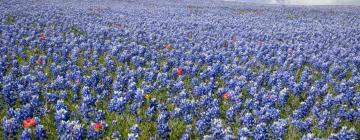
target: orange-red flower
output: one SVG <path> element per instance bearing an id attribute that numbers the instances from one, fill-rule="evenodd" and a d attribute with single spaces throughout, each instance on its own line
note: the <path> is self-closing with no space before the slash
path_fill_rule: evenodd
<path id="1" fill-rule="evenodd" d="M 233 43 L 237 41 L 237 40 L 236 36 L 235 35 L 231 37 L 232 44 Z"/>
<path id="2" fill-rule="evenodd" d="M 231 98 L 231 94 L 227 92 L 223 94 L 223 98 L 226 100 L 230 99 Z"/>
<path id="3" fill-rule="evenodd" d="M 46 38 L 45 34 L 44 33 L 40 33 L 40 40 L 45 40 Z"/>
<path id="4" fill-rule="evenodd" d="M 38 65 L 41 65 L 41 60 L 39 56 L 38 59 L 34 62 Z"/>
<path id="5" fill-rule="evenodd" d="M 33 118 L 28 118 L 24 120 L 23 123 L 23 127 L 26 128 L 30 128 L 36 125 L 36 120 Z"/>
<path id="6" fill-rule="evenodd" d="M 177 71 L 178 75 L 183 75 L 183 68 L 179 67 L 178 69 L 177 67 Z"/>
<path id="7" fill-rule="evenodd" d="M 172 47 L 172 45 L 170 44 L 166 44 L 164 47 L 167 49 L 171 49 Z"/>
<path id="8" fill-rule="evenodd" d="M 114 23 L 113 26 L 118 29 L 123 29 L 124 27 L 125 26 L 119 23 Z"/>
<path id="9" fill-rule="evenodd" d="M 103 127 L 103 125 L 99 122 L 98 121 L 95 125 L 95 131 L 100 131 Z"/>
<path id="10" fill-rule="evenodd" d="M 228 43 L 229 42 L 225 41 L 223 47 L 226 48 L 228 47 Z"/>

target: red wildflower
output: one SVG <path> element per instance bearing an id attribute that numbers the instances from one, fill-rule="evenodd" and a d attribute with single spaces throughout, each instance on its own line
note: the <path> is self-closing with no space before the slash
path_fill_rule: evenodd
<path id="1" fill-rule="evenodd" d="M 23 126 L 24 128 L 28 128 L 32 127 L 36 125 L 36 122 L 34 118 L 28 118 L 23 121 Z"/>
<path id="2" fill-rule="evenodd" d="M 38 59 L 34 62 L 38 65 L 41 65 L 41 60 L 39 56 Z"/>
<path id="3" fill-rule="evenodd" d="M 80 79 L 76 79 L 75 82 L 78 84 L 80 84 Z"/>
<path id="4" fill-rule="evenodd" d="M 99 122 L 98 121 L 95 125 L 95 131 L 98 131 L 102 129 L 103 127 L 101 123 Z"/>
<path id="5" fill-rule="evenodd" d="M 45 34 L 44 33 L 40 33 L 40 40 L 45 40 L 46 38 Z"/>
<path id="6" fill-rule="evenodd" d="M 114 28 L 120 29 L 124 29 L 124 25 L 123 25 L 119 23 L 115 23 L 113 24 Z"/>
<path id="7" fill-rule="evenodd" d="M 225 41 L 223 46 L 225 47 L 223 48 L 227 48 L 228 47 L 228 43 L 229 42 Z"/>
<path id="8" fill-rule="evenodd" d="M 230 93 L 226 92 L 225 94 L 224 92 L 223 98 L 226 100 L 230 99 L 231 95 Z"/>
<path id="9" fill-rule="evenodd" d="M 167 49 L 171 49 L 172 47 L 172 45 L 170 44 L 166 44 L 164 47 Z"/>
<path id="10" fill-rule="evenodd" d="M 233 43 L 237 41 L 237 40 L 236 36 L 235 35 L 231 37 L 232 44 Z"/>
<path id="11" fill-rule="evenodd" d="M 179 75 L 183 75 L 183 68 L 179 67 L 178 69 L 177 67 L 177 74 Z"/>

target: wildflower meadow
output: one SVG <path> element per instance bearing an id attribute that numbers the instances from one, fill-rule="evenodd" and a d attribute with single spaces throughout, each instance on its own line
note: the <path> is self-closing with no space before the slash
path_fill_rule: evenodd
<path id="1" fill-rule="evenodd" d="M 253 140 L 319 140 L 323 139 L 336 140 L 358 140 L 360 131 L 360 6 L 315 6 L 259 4 L 214 0 L 89 0 L 85 1 L 67 0 L 0 0 L 0 139 L 7 140 L 19 139 L 24 140 L 80 140 L 85 139 L 126 140 Z"/>

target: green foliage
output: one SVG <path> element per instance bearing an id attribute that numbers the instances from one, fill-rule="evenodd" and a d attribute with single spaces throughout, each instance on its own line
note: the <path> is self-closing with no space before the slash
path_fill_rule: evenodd
<path id="1" fill-rule="evenodd" d="M 255 13 L 256 11 L 257 10 L 247 9 L 240 9 L 239 11 L 238 9 L 238 14 L 241 15 L 246 14 Z"/>
<path id="2" fill-rule="evenodd" d="M 280 113 L 280 117 L 285 119 L 286 118 L 300 105 L 300 98 L 295 96 L 290 93 L 289 94 L 289 98 L 288 98 L 286 106 L 283 108 L 282 109 Z"/>
<path id="3" fill-rule="evenodd" d="M 360 92 L 360 84 L 358 84 L 355 86 L 355 90 L 358 92 Z"/>
<path id="4" fill-rule="evenodd" d="M 99 58 L 99 64 L 106 65 L 105 60 L 105 56 L 107 55 L 103 54 L 105 55 L 100 55 Z"/>
<path id="5" fill-rule="evenodd" d="M 77 36 L 80 36 L 85 35 L 85 32 L 84 32 L 80 29 L 81 28 L 75 25 L 73 26 L 71 26 L 70 29 L 70 33 L 72 33 Z"/>
<path id="6" fill-rule="evenodd" d="M 347 70 L 347 71 L 346 75 L 345 80 L 349 80 L 352 76 L 352 74 L 351 70 Z"/>
<path id="7" fill-rule="evenodd" d="M 186 126 L 184 122 L 179 119 L 171 119 L 168 123 L 171 131 L 170 134 L 170 139 L 180 139 L 185 130 Z"/>
<path id="8" fill-rule="evenodd" d="M 10 15 L 6 17 L 5 24 L 7 24 L 12 25 L 16 23 L 16 21 L 15 16 Z"/>
<path id="9" fill-rule="evenodd" d="M 288 132 L 285 136 L 285 139 L 288 140 L 299 140 L 301 138 L 301 134 L 300 131 L 293 126 L 291 124 L 289 120 L 288 124 L 289 124 Z"/>

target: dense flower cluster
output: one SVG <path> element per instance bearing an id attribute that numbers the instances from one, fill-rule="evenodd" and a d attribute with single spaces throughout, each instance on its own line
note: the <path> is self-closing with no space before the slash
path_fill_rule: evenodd
<path id="1" fill-rule="evenodd" d="M 197 139 L 253 139 L 257 140 L 272 139 L 359 139 L 360 124 L 360 7 L 350 6 L 331 6 L 308 7 L 303 6 L 251 5 L 242 3 L 199 0 L 102 1 L 27 1 L 7 0 L 0 3 L 0 114 L 2 139 L 71 139 L 75 140 L 90 139 L 180 139 L 184 140 Z"/>

